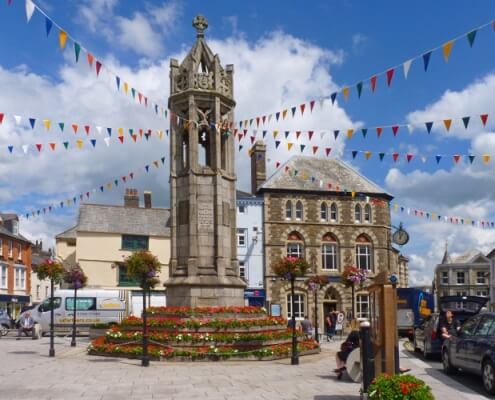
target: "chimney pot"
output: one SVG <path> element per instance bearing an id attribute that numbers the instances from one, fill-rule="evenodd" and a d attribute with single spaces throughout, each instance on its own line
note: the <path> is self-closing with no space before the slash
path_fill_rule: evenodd
<path id="1" fill-rule="evenodd" d="M 251 152 L 251 191 L 253 195 L 257 193 L 258 189 L 266 180 L 266 146 L 263 141 L 256 141 L 253 146 Z"/>
<path id="2" fill-rule="evenodd" d="M 152 208 L 152 199 L 151 195 L 152 195 L 151 191 L 144 191 L 144 207 L 148 209 Z"/>
<path id="3" fill-rule="evenodd" d="M 127 188 L 124 197 L 124 205 L 125 207 L 129 207 L 138 208 L 139 206 L 139 198 L 137 189 L 129 188 Z"/>

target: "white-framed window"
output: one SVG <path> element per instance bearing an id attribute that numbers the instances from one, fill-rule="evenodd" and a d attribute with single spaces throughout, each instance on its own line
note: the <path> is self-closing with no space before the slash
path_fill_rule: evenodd
<path id="1" fill-rule="evenodd" d="M 24 266 L 16 266 L 14 267 L 15 273 L 15 289 L 25 289 L 25 277 L 26 271 Z"/>
<path id="2" fill-rule="evenodd" d="M 486 297 L 488 297 L 488 290 L 478 290 L 476 293 L 477 296 Z"/>
<path id="3" fill-rule="evenodd" d="M 368 271 L 372 271 L 372 246 L 370 241 L 363 235 L 358 237 L 355 250 L 356 252 L 356 266 L 361 269 Z"/>
<path id="4" fill-rule="evenodd" d="M 328 219 L 328 208 L 326 203 L 324 202 L 322 202 L 320 206 L 320 220 L 326 222 Z"/>
<path id="5" fill-rule="evenodd" d="M 18 234 L 19 236 L 19 224 L 17 220 L 13 220 L 12 223 L 12 228 L 13 234 L 17 236 Z"/>
<path id="6" fill-rule="evenodd" d="M 465 272 L 461 271 L 457 272 L 457 284 L 465 284 Z"/>
<path id="7" fill-rule="evenodd" d="M 476 283 L 479 284 L 486 284 L 486 276 L 487 274 L 483 271 L 477 271 L 476 276 Z"/>
<path id="8" fill-rule="evenodd" d="M 17 256 L 18 260 L 22 260 L 22 244 L 20 243 L 18 243 Z"/>
<path id="9" fill-rule="evenodd" d="M 364 208 L 364 222 L 367 223 L 371 223 L 372 217 L 371 205 L 370 204 L 366 204 Z"/>
<path id="10" fill-rule="evenodd" d="M 304 294 L 299 293 L 295 293 L 294 296 L 294 314 L 296 319 L 304 319 L 305 311 L 305 298 Z M 287 295 L 287 319 L 293 318 L 292 317 L 292 297 L 289 293 L 289 295 Z"/>
<path id="11" fill-rule="evenodd" d="M 365 294 L 358 294 L 356 297 L 356 317 L 359 318 L 369 318 L 369 295 Z"/>
<path id="12" fill-rule="evenodd" d="M 294 242 L 289 242 L 287 245 L 287 257 L 303 258 L 303 247 L 302 243 Z"/>
<path id="13" fill-rule="evenodd" d="M 8 266 L 5 264 L 0 264 L 0 271 L 1 275 L 0 280 L 0 287 L 3 288 L 7 288 L 8 276 Z"/>
<path id="14" fill-rule="evenodd" d="M 14 241 L 10 240 L 8 242 L 8 257 L 12 258 L 13 256 L 13 242 Z"/>
<path id="15" fill-rule="evenodd" d="M 245 262 L 243 261 L 239 261 L 239 274 L 240 278 L 246 279 L 246 271 Z"/>
<path id="16" fill-rule="evenodd" d="M 356 204 L 355 209 L 355 223 L 361 223 L 362 217 L 362 211 L 361 206 L 360 204 Z"/>
<path id="17" fill-rule="evenodd" d="M 285 217 L 287 220 L 291 220 L 292 218 L 292 203 L 289 199 L 286 203 L 285 208 Z"/>
<path id="18" fill-rule="evenodd" d="M 337 222 L 338 218 L 338 210 L 337 205 L 336 203 L 332 203 L 330 207 L 330 220 L 333 222 Z"/>
<path id="19" fill-rule="evenodd" d="M 332 234 L 328 233 L 328 234 L 324 235 L 322 239 L 322 246 L 321 250 L 322 256 L 322 269 L 325 270 L 337 271 L 339 266 L 338 244 L 336 238 Z"/>
<path id="20" fill-rule="evenodd" d="M 445 285 L 448 285 L 449 283 L 449 275 L 448 271 L 442 271 L 441 274 L 441 283 Z"/>
<path id="21" fill-rule="evenodd" d="M 247 243 L 247 229 L 241 228 L 237 228 L 237 246 L 240 247 L 246 247 Z"/>
<path id="22" fill-rule="evenodd" d="M 297 201 L 295 207 L 295 219 L 299 221 L 303 220 L 303 205 L 301 201 Z"/>
<path id="23" fill-rule="evenodd" d="M 247 207 L 244 205 L 239 205 L 238 209 L 239 211 L 239 213 L 244 214 L 247 212 Z"/>

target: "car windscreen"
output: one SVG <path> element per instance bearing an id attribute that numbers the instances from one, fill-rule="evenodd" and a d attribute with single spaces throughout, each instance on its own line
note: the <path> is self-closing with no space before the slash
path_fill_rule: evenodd
<path id="1" fill-rule="evenodd" d="M 475 296 L 448 296 L 440 299 L 440 308 L 443 313 L 448 310 L 476 314 L 483 308 L 489 299 L 481 297 Z"/>

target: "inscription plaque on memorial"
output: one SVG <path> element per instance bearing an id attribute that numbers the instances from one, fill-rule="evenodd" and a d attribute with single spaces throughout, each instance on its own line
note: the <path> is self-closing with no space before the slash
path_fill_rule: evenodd
<path id="1" fill-rule="evenodd" d="M 213 209 L 213 204 L 203 203 L 198 203 L 198 230 L 202 232 L 214 232 L 213 223 L 214 216 Z"/>

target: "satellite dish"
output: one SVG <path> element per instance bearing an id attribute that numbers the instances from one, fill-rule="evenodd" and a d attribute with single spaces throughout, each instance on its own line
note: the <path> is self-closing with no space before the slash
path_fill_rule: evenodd
<path id="1" fill-rule="evenodd" d="M 347 372 L 352 381 L 357 383 L 361 382 L 362 378 L 361 360 L 360 348 L 358 347 L 351 352 L 348 357 L 346 362 L 346 366 Z"/>

